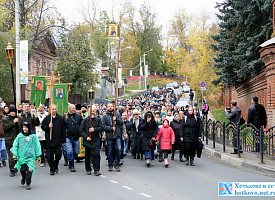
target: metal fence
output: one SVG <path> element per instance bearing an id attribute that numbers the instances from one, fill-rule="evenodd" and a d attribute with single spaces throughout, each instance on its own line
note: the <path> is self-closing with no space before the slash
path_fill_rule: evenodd
<path id="1" fill-rule="evenodd" d="M 275 158 L 275 126 L 272 127 L 265 131 L 264 131 L 262 127 L 258 130 L 253 124 L 246 124 L 239 126 L 231 122 L 227 123 L 224 122 L 207 119 L 207 115 L 202 117 L 203 125 L 203 139 L 208 146 L 209 140 L 213 140 L 212 141 L 213 148 L 216 148 L 216 143 L 222 144 L 224 153 L 226 151 L 226 147 L 230 147 L 234 148 L 233 141 L 236 143 L 235 147 L 237 150 L 239 158 L 242 151 L 257 154 L 255 155 L 260 155 L 260 162 L 263 163 L 264 157 L 270 157 Z"/>

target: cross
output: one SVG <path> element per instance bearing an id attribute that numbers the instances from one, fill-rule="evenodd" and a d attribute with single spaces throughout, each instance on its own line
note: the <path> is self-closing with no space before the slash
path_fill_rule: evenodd
<path id="1" fill-rule="evenodd" d="M 52 123 L 52 109 L 51 105 L 53 104 L 53 92 L 54 84 L 56 80 L 59 80 L 60 83 L 60 77 L 55 77 L 54 72 L 53 70 L 51 73 L 51 76 L 49 76 L 45 78 L 47 81 L 47 85 L 50 86 L 51 93 L 50 94 L 50 109 L 51 119 L 50 123 Z M 52 138 L 52 128 L 50 128 L 50 141 Z"/>

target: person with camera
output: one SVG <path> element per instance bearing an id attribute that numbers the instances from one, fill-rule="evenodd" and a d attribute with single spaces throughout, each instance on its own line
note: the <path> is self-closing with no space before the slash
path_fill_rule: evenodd
<path id="1" fill-rule="evenodd" d="M 228 119 L 237 126 L 239 126 L 240 122 L 241 115 L 242 109 L 239 107 L 237 107 L 237 101 L 233 100 L 231 102 L 231 107 L 229 107 L 225 108 L 225 112 L 227 119 Z M 233 141 L 234 151 L 230 154 L 237 154 L 237 132 L 233 130 Z M 240 148 L 241 150 L 241 145 Z M 241 152 L 242 154 L 242 151 Z"/>

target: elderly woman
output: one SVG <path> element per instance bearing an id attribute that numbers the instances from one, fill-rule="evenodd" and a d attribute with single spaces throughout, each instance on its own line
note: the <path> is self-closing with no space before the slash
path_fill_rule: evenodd
<path id="1" fill-rule="evenodd" d="M 155 147 L 154 142 L 157 135 L 158 127 L 153 114 L 151 111 L 147 111 L 144 116 L 144 120 L 142 121 L 141 126 L 140 128 L 143 133 L 143 135 L 141 139 L 141 142 L 142 150 L 145 156 L 146 164 L 149 168 L 150 164 L 150 161 L 154 159 L 154 151 Z"/>
<path id="2" fill-rule="evenodd" d="M 189 107 L 188 110 L 187 116 L 184 117 L 181 123 L 181 131 L 180 133 L 181 141 L 184 141 L 184 151 L 186 160 L 184 164 L 189 165 L 189 160 L 191 166 L 195 166 L 194 161 L 194 159 L 196 151 L 196 146 L 199 140 L 200 142 L 201 138 L 201 122 L 200 118 L 195 115 L 192 107 Z"/>

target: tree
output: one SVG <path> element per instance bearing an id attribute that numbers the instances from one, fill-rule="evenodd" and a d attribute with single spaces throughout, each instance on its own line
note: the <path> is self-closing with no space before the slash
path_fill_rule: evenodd
<path id="1" fill-rule="evenodd" d="M 79 25 L 75 25 L 72 30 L 68 31 L 64 31 L 60 33 L 59 42 L 57 48 L 58 59 L 57 60 L 57 72 L 60 74 L 62 81 L 72 83 L 71 90 L 71 95 L 78 93 L 85 97 L 88 91 L 97 81 L 98 76 L 93 71 L 95 63 L 95 58 L 93 52 L 92 45 L 92 40 L 91 35 L 87 26 Z"/>
<path id="2" fill-rule="evenodd" d="M 220 21 L 219 26 L 220 30 L 218 35 L 214 35 L 213 37 L 217 43 L 212 46 L 212 47 L 216 52 L 215 64 L 216 72 L 219 77 L 214 83 L 226 83 L 230 86 L 238 86 L 244 81 L 256 75 L 264 68 L 264 64 L 260 57 L 258 52 L 256 49 L 259 45 L 270 38 L 272 31 L 272 6 L 270 1 L 260 0 L 226 0 L 221 3 L 217 3 L 217 7 L 221 13 L 217 15 Z"/>

